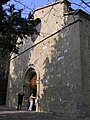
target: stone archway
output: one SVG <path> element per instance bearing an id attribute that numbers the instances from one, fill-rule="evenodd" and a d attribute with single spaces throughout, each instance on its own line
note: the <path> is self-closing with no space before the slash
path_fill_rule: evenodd
<path id="1" fill-rule="evenodd" d="M 38 96 L 37 94 L 39 93 L 37 92 L 39 88 L 38 86 L 40 85 L 36 83 L 40 83 L 36 81 L 38 81 L 40 77 L 38 76 L 40 76 L 38 72 L 33 66 L 29 66 L 29 68 L 27 68 L 25 72 L 24 79 L 23 91 L 25 95 L 24 98 L 24 103 L 26 107 L 27 110 L 29 103 L 29 98 L 33 92 L 33 96 L 37 98 L 36 99 L 34 100 L 33 101 L 34 105 L 35 104 L 35 100 L 36 100 L 37 102 Z M 38 102 L 35 107 L 33 105 L 32 110 L 37 111 L 39 110 L 35 110 L 38 108 Z"/>

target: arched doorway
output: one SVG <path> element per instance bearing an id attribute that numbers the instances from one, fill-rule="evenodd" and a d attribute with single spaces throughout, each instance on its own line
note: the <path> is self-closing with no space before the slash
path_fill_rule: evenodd
<path id="1" fill-rule="evenodd" d="M 36 107 L 37 95 L 37 82 L 36 84 L 37 80 L 37 74 L 34 68 L 32 67 L 31 67 L 27 69 L 24 77 L 24 82 L 25 80 L 26 84 L 24 87 L 25 100 L 27 104 L 27 109 L 32 111 L 36 111 Z"/>

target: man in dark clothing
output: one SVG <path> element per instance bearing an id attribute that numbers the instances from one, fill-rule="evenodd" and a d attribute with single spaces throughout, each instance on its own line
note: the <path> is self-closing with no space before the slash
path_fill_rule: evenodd
<path id="1" fill-rule="evenodd" d="M 17 110 L 21 110 L 22 104 L 24 93 L 19 93 L 18 96 L 18 103 Z"/>

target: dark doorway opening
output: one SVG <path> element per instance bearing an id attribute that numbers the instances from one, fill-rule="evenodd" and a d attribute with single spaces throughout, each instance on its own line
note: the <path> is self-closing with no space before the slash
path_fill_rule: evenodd
<path id="1" fill-rule="evenodd" d="M 37 95 L 37 83 L 36 85 L 37 78 L 37 74 L 34 68 L 29 68 L 26 72 L 25 77 L 25 81 L 26 79 L 27 84 L 29 84 L 30 90 L 29 88 L 28 95 L 28 110 L 35 111 L 36 111 L 36 107 Z"/>

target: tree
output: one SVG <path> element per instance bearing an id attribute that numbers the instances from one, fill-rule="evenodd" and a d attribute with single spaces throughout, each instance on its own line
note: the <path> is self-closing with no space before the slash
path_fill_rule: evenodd
<path id="1" fill-rule="evenodd" d="M 8 73 L 9 63 L 10 61 L 11 53 L 15 53 L 18 54 L 19 47 L 18 46 L 19 44 L 23 44 L 23 38 L 27 38 L 29 36 L 34 34 L 34 33 L 38 34 L 36 28 L 37 24 L 41 22 L 39 18 L 38 18 L 34 20 L 34 18 L 32 14 L 30 13 L 28 16 L 28 18 L 23 18 L 22 16 L 22 12 L 23 10 L 21 9 L 17 10 L 14 5 L 15 4 L 9 5 L 8 4 L 8 8 L 6 8 L 3 6 L 9 2 L 7 1 L 11 1 L 9 0 L 0 0 L 0 98 L 4 99 L 2 98 L 3 91 L 5 91 L 7 87 L 7 81 Z M 18 43 L 18 38 L 21 38 L 21 41 L 19 42 Z M 4 98 L 5 98 L 6 94 L 5 92 Z M 2 101 L 1 99 L 0 101 Z"/>
<path id="2" fill-rule="evenodd" d="M 11 0 L 0 0 L 0 4 L 4 4 L 8 2 L 9 1 Z"/>
<path id="3" fill-rule="evenodd" d="M 9 6 L 9 8 L 4 10 L 1 4 L 0 11 L 0 47 L 2 50 L 3 55 L 8 51 L 9 53 L 14 52 L 14 53 L 18 53 L 18 49 L 17 44 L 19 44 L 23 42 L 24 41 L 20 41 L 20 43 L 17 42 L 18 38 L 21 37 L 19 38 L 23 39 L 23 37 L 29 36 L 35 33 L 36 32 L 37 34 L 36 28 L 35 30 L 35 26 L 40 22 L 40 19 L 38 18 L 34 20 L 33 15 L 30 13 L 27 19 L 26 18 L 22 18 L 21 14 L 22 12 L 21 8 L 20 10 L 16 10 L 14 6 L 14 5 Z"/>

